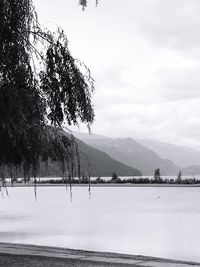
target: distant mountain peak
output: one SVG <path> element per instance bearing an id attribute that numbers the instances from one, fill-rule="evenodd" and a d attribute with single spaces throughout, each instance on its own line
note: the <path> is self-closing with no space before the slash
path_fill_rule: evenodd
<path id="1" fill-rule="evenodd" d="M 163 158 L 167 158 L 171 159 L 174 163 L 184 168 L 193 165 L 200 165 L 200 151 L 185 146 L 181 146 L 151 139 L 138 139 L 137 141 L 150 149 L 154 150 L 159 156 Z"/>

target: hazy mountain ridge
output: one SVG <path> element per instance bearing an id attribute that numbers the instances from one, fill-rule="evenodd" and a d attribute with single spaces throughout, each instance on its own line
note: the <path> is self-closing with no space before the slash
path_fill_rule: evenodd
<path id="1" fill-rule="evenodd" d="M 195 149 L 183 146 L 180 146 L 168 143 L 150 139 L 138 139 L 137 141 L 148 148 L 154 150 L 160 157 L 165 158 L 169 158 L 176 164 L 182 167 L 183 168 L 192 167 L 190 166 L 195 165 L 200 166 L 200 151 L 196 150 Z"/>
<path id="2" fill-rule="evenodd" d="M 85 176 L 102 177 L 111 177 L 113 172 L 117 173 L 117 175 L 122 176 L 142 176 L 142 173 L 137 169 L 122 163 L 114 159 L 108 155 L 104 152 L 94 148 L 86 144 L 82 141 L 75 137 L 76 144 L 77 142 L 80 159 L 80 168 L 81 176 Z M 54 161 L 49 160 L 47 164 L 41 161 L 39 170 L 38 175 L 40 177 L 54 177 L 58 176 L 58 177 L 62 176 L 61 168 L 59 163 Z M 16 172 L 16 177 L 23 177 L 23 170 L 19 168 Z M 6 177 L 10 177 L 10 173 L 6 170 Z M 64 134 L 69 135 L 68 133 L 63 131 Z"/>
<path id="3" fill-rule="evenodd" d="M 113 158 L 123 163 L 136 168 L 140 170 L 144 175 L 153 175 L 155 168 L 161 168 L 161 175 L 176 175 L 181 170 L 183 174 L 188 175 L 192 175 L 194 171 L 196 174 L 200 172 L 200 167 L 191 165 L 197 165 L 193 163 L 189 166 L 185 168 L 174 163 L 172 157 L 167 158 L 167 157 L 162 156 L 154 150 L 142 144 L 142 141 L 139 142 L 131 138 L 119 138 L 115 139 L 98 136 L 94 135 L 91 135 L 80 133 L 73 133 L 80 138 L 86 143 L 91 146 L 105 152 Z M 177 147 L 172 145 L 174 149 Z M 179 146 L 177 146 L 178 151 Z M 173 150 L 171 153 L 173 154 Z"/>
<path id="4" fill-rule="evenodd" d="M 179 168 L 170 160 L 165 160 L 161 158 L 153 151 L 149 149 L 130 138 L 123 139 L 119 138 L 118 139 L 108 140 L 103 139 L 89 140 L 85 140 L 86 143 L 96 148 L 105 152 L 113 158 L 121 162 L 130 166 L 138 169 L 145 175 L 153 175 L 155 168 L 159 168 L 162 170 L 162 174 L 167 175 L 177 174 Z"/>
<path id="5" fill-rule="evenodd" d="M 128 166 L 114 159 L 108 155 L 104 152 L 94 148 L 88 145 L 82 141 L 77 138 L 75 138 L 76 143 L 78 144 L 78 148 L 80 157 L 81 176 L 89 176 L 87 175 L 98 177 L 98 176 L 107 177 L 111 176 L 113 171 L 117 173 L 118 175 L 123 176 L 141 176 L 142 174 L 139 170 L 134 168 L 130 166 Z M 49 165 L 47 170 L 41 175 L 43 176 L 57 176 L 59 173 L 59 168 L 58 164 L 55 162 Z"/>
<path id="6" fill-rule="evenodd" d="M 122 176 L 141 176 L 142 174 L 139 170 L 135 168 L 122 163 L 111 157 L 107 154 L 86 144 L 82 141 L 76 139 L 78 146 L 80 154 L 81 172 L 83 175 L 86 171 L 86 175 L 88 175 L 87 171 L 89 171 L 91 176 L 111 176 L 113 171 Z"/>

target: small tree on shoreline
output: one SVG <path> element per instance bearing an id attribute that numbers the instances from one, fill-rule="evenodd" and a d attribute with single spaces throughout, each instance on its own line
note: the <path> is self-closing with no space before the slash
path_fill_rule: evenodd
<path id="1" fill-rule="evenodd" d="M 114 181 L 117 180 L 118 177 L 116 173 L 113 171 L 112 173 L 112 177 L 110 178 Z"/>
<path id="2" fill-rule="evenodd" d="M 180 184 L 182 180 L 182 172 L 180 170 L 177 176 L 176 183 L 179 183 Z"/>
<path id="3" fill-rule="evenodd" d="M 154 179 L 156 182 L 160 182 L 162 180 L 160 172 L 160 171 L 159 167 L 158 169 L 155 169 L 154 174 Z"/>

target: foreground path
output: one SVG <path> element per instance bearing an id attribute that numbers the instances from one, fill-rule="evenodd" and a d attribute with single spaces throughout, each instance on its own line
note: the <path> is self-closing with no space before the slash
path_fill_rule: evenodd
<path id="1" fill-rule="evenodd" d="M 200 263 L 189 262 L 170 260 L 151 257 L 137 256 L 128 255 L 112 253 L 97 252 L 93 252 L 61 248 L 40 246 L 18 244 L 6 243 L 0 243 L 0 266 L 19 267 L 27 267 L 25 266 L 34 267 L 62 267 L 66 266 L 75 267 L 87 267 L 96 266 L 100 267 L 113 266 L 122 266 L 149 267 L 183 267 L 200 266 Z"/>

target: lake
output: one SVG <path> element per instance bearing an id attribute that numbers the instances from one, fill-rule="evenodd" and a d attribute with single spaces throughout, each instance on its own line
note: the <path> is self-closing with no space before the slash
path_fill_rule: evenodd
<path id="1" fill-rule="evenodd" d="M 88 187 L 74 187 L 72 191 L 72 201 L 70 195 L 70 190 L 63 187 L 37 187 L 37 201 L 35 201 L 34 194 L 34 189 L 31 187 L 18 187 L 16 188 L 9 188 L 9 197 L 4 193 L 4 198 L 0 197 L 0 241 L 30 244 L 55 246 L 80 249 L 126 253 L 155 256 L 185 260 L 200 261 L 200 188 L 192 188 L 132 187 L 97 187 L 91 188 L 91 196 L 89 196 Z"/>

